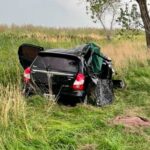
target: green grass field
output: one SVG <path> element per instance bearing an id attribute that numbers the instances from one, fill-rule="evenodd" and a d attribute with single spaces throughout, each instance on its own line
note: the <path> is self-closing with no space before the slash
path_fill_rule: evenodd
<path id="1" fill-rule="evenodd" d="M 128 128 L 121 125 L 113 125 L 112 120 L 117 116 L 140 116 L 150 119 L 150 58 L 146 51 L 144 37 L 142 34 L 134 39 L 121 39 L 115 38 L 111 41 L 106 41 L 103 35 L 103 31 L 99 31 L 98 29 L 52 29 L 28 26 L 22 27 L 16 27 L 8 28 L 2 25 L 0 28 L 0 149 L 3 150 L 79 150 L 150 150 L 150 128 L 138 127 Z M 21 95 L 20 88 L 20 82 L 22 70 L 17 57 L 17 48 L 23 43 L 30 43 L 35 44 L 49 48 L 63 47 L 64 48 L 71 48 L 77 45 L 85 43 L 86 42 L 94 42 L 100 45 L 103 51 L 112 58 L 118 73 L 117 77 L 125 80 L 127 87 L 123 90 L 115 90 L 115 101 L 110 105 L 100 108 L 89 105 L 80 104 L 75 107 L 63 106 L 56 103 L 50 102 L 44 98 L 37 95 L 26 99 Z"/>

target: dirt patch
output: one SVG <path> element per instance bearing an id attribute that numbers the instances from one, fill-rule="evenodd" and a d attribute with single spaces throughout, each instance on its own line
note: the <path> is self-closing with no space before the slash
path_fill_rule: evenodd
<path id="1" fill-rule="evenodd" d="M 113 124 L 118 125 L 124 125 L 126 127 L 150 127 L 150 120 L 147 119 L 142 117 L 136 116 L 118 116 L 113 120 Z"/>

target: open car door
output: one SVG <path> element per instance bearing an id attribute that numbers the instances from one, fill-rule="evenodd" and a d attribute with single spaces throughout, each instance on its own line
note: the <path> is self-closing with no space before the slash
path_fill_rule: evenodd
<path id="1" fill-rule="evenodd" d="M 19 60 L 21 64 L 24 69 L 30 66 L 40 51 L 44 51 L 44 48 L 42 47 L 30 44 L 23 44 L 19 47 L 18 52 Z"/>

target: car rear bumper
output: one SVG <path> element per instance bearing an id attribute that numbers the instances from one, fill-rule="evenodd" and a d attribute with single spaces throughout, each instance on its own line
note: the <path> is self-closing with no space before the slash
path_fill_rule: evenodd
<path id="1" fill-rule="evenodd" d="M 86 93 L 85 90 L 79 91 L 80 90 L 76 91 L 78 90 L 73 90 L 73 89 L 69 87 L 65 87 L 59 88 L 61 87 L 54 87 L 58 90 L 54 90 L 53 93 L 55 95 L 59 97 L 64 96 L 75 97 L 80 98 L 84 97 Z M 39 92 L 38 91 L 40 90 L 40 93 L 47 94 L 45 95 L 49 94 L 48 91 L 50 90 L 45 90 L 43 91 L 42 87 L 38 87 L 38 89 L 33 85 L 35 84 L 30 84 L 26 85 L 27 86 L 25 87 L 30 89 L 30 92 L 35 93 L 36 93 L 36 90 L 38 94 Z"/>

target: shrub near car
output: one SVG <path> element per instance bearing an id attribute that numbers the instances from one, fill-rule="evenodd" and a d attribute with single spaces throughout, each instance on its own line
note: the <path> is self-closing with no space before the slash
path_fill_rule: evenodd
<path id="1" fill-rule="evenodd" d="M 116 85 L 120 86 L 122 82 L 119 80 L 112 81 L 112 77 L 113 73 L 112 64 L 111 60 L 106 57 L 100 52 L 100 48 L 96 45 L 92 43 L 88 43 L 90 44 L 85 44 L 73 49 L 49 49 L 45 50 L 41 47 L 29 44 L 22 44 L 19 48 L 18 53 L 20 62 L 24 69 L 24 88 L 23 90 L 25 95 L 27 96 L 35 93 L 48 95 L 49 94 L 59 95 L 59 97 L 73 97 L 69 100 L 79 100 L 87 103 L 90 102 L 96 105 L 101 106 L 113 102 L 113 83 L 116 83 Z"/>

